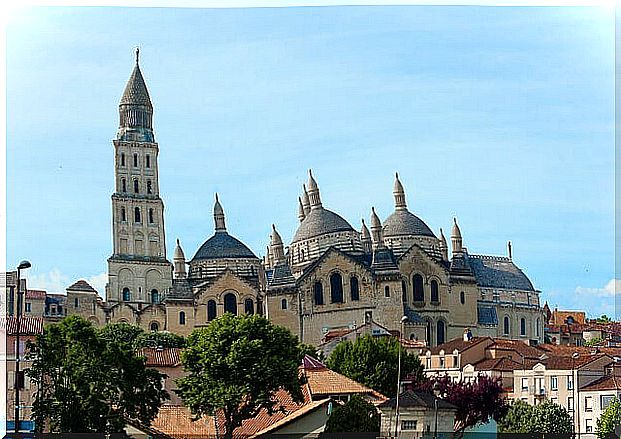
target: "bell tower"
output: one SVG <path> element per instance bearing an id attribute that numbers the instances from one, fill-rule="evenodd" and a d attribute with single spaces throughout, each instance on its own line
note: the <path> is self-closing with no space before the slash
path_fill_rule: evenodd
<path id="1" fill-rule="evenodd" d="M 108 259 L 108 283 L 106 287 L 106 300 L 111 303 L 124 302 L 136 304 L 157 303 L 167 294 L 172 284 L 172 265 L 166 258 L 164 218 L 164 204 L 159 195 L 158 164 L 159 147 L 155 140 L 152 124 L 153 108 L 147 88 L 139 66 L 139 50 L 136 49 L 135 65 L 119 104 L 119 127 L 113 143 L 115 151 L 115 190 L 112 196 L 113 255 Z"/>

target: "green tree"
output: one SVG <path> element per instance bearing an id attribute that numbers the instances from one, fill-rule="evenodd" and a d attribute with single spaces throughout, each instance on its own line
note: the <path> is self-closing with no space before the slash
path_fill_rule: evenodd
<path id="1" fill-rule="evenodd" d="M 609 437 L 615 431 L 615 427 L 621 425 L 621 402 L 615 398 L 610 403 L 596 423 L 596 434 L 599 439 L 603 439 Z"/>
<path id="2" fill-rule="evenodd" d="M 601 344 L 605 341 L 605 339 L 600 337 L 597 337 L 585 342 L 584 341 L 584 346 L 589 347 L 599 346 Z"/>
<path id="3" fill-rule="evenodd" d="M 345 405 L 336 407 L 331 414 L 326 423 L 325 433 L 370 432 L 380 432 L 380 415 L 374 405 L 366 401 L 359 395 L 354 395 Z"/>
<path id="4" fill-rule="evenodd" d="M 599 323 L 610 323 L 611 321 L 611 320 L 607 315 L 603 314 L 598 318 L 597 317 L 596 322 Z"/>
<path id="5" fill-rule="evenodd" d="M 184 348 L 186 339 L 180 335 L 165 331 L 152 331 L 150 332 L 144 332 L 137 337 L 136 344 L 139 347 L 152 347 L 175 348 Z"/>
<path id="6" fill-rule="evenodd" d="M 282 388 L 300 403 L 303 399 L 298 371 L 300 355 L 297 338 L 285 328 L 274 325 L 262 316 L 252 315 L 235 316 L 226 313 L 205 327 L 195 329 L 189 336 L 182 354 L 182 361 L 187 375 L 177 380 L 179 394 L 195 416 L 222 414 L 224 424 L 223 439 L 232 438 L 234 430 L 246 419 L 255 417 L 262 408 L 271 413 L 282 409 L 275 398 L 275 392 Z"/>
<path id="7" fill-rule="evenodd" d="M 125 425 L 125 418 L 132 418 L 148 425 L 156 415 L 163 400 L 168 398 L 167 392 L 161 389 L 161 379 L 166 376 L 145 366 L 144 359 L 136 354 L 129 346 L 129 341 L 122 342 L 112 337 L 106 337 L 89 322 L 77 315 L 64 318 L 60 323 L 44 327 L 43 333 L 37 336 L 35 343 L 29 343 L 29 355 L 33 363 L 26 373 L 38 388 L 33 405 L 33 414 L 38 430 L 47 424 L 51 432 L 76 433 L 99 432 L 122 432 Z"/>
<path id="8" fill-rule="evenodd" d="M 500 433 L 540 433 L 563 434 L 572 433 L 573 429 L 572 418 L 564 407 L 549 401 L 546 401 L 536 406 L 532 406 L 520 400 L 515 400 L 509 407 L 509 409 L 503 418 L 498 421 L 498 429 Z"/>
<path id="9" fill-rule="evenodd" d="M 502 418 L 498 420 L 498 433 L 530 433 L 530 421 L 534 407 L 521 400 L 517 399 L 510 404 L 506 413 Z"/>
<path id="10" fill-rule="evenodd" d="M 408 353 L 400 344 L 396 338 L 390 337 L 374 337 L 370 335 L 366 335 L 357 339 L 353 342 L 345 341 L 338 344 L 330 355 L 326 364 L 329 368 L 350 378 L 387 396 L 392 397 L 396 395 L 396 386 L 399 348 L 401 350 L 401 378 L 410 377 L 417 382 L 424 381 L 423 368 L 417 355 Z"/>

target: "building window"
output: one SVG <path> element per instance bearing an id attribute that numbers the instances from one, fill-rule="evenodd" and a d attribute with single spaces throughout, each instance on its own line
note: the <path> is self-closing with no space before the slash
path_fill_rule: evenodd
<path id="1" fill-rule="evenodd" d="M 160 297 L 159 293 L 157 289 L 152 289 L 151 292 L 151 302 L 155 304 L 160 303 Z"/>
<path id="2" fill-rule="evenodd" d="M 180 311 L 179 316 L 179 324 L 181 325 L 185 325 L 186 323 L 186 315 L 184 311 Z"/>
<path id="3" fill-rule="evenodd" d="M 602 411 L 606 409 L 611 402 L 615 397 L 614 395 L 602 395 L 601 398 L 601 409 Z"/>
<path id="4" fill-rule="evenodd" d="M 536 336 L 539 337 L 540 335 L 540 320 L 541 319 L 537 318 L 536 323 Z"/>
<path id="5" fill-rule="evenodd" d="M 390 288 L 389 286 L 385 286 L 384 291 L 385 297 L 390 297 Z"/>
<path id="6" fill-rule="evenodd" d="M 460 293 L 460 302 L 462 305 L 465 304 L 465 293 L 466 292 L 462 291 Z"/>
<path id="7" fill-rule="evenodd" d="M 122 153 L 120 155 L 120 164 L 121 166 L 125 166 L 125 155 L 126 154 Z"/>
<path id="8" fill-rule="evenodd" d="M 331 303 L 342 303 L 344 302 L 343 298 L 343 294 L 342 277 L 339 273 L 334 273 L 330 275 L 330 285 Z"/>
<path id="9" fill-rule="evenodd" d="M 134 154 L 133 157 L 133 165 L 134 167 L 138 167 L 138 154 Z"/>
<path id="10" fill-rule="evenodd" d="M 235 295 L 232 293 L 227 293 L 224 297 L 224 313 L 228 312 L 234 315 L 237 315 L 237 303 Z"/>
<path id="11" fill-rule="evenodd" d="M 430 320 L 428 320 L 426 326 L 426 341 L 428 346 L 431 346 L 432 338 L 431 334 L 432 332 L 432 324 Z"/>
<path id="12" fill-rule="evenodd" d="M 281 308 L 282 310 L 286 310 L 287 308 L 287 301 L 286 299 L 282 299 L 281 302 Z"/>
<path id="13" fill-rule="evenodd" d="M 121 221 L 125 222 L 126 220 L 126 212 L 124 207 L 121 207 Z"/>
<path id="14" fill-rule="evenodd" d="M 135 217 L 134 219 L 135 223 L 140 223 L 141 221 L 141 214 L 140 209 L 139 207 L 135 207 Z"/>
<path id="15" fill-rule="evenodd" d="M 445 368 L 445 358 L 443 357 L 439 357 L 439 367 L 441 368 Z"/>
<path id="16" fill-rule="evenodd" d="M 152 185 L 151 180 L 147 180 L 147 194 L 152 194 Z"/>
<path id="17" fill-rule="evenodd" d="M 133 181 L 133 185 L 134 193 L 139 193 L 139 183 L 137 179 L 134 179 Z"/>
<path id="18" fill-rule="evenodd" d="M 571 375 L 567 377 L 567 390 L 573 390 L 573 376 Z"/>
<path id="19" fill-rule="evenodd" d="M 214 320 L 216 318 L 217 312 L 216 304 L 215 300 L 209 300 L 207 304 L 207 320 L 210 321 Z"/>
<path id="20" fill-rule="evenodd" d="M 525 318 L 521 318 L 520 321 L 520 334 L 521 336 L 525 336 L 526 334 L 526 322 Z"/>
<path id="21" fill-rule="evenodd" d="M 556 376 L 552 376 L 551 379 L 551 385 L 550 383 L 551 390 L 558 390 L 558 377 Z"/>
<path id="22" fill-rule="evenodd" d="M 147 154 L 146 157 L 146 168 L 150 168 L 150 155 Z"/>
<path id="23" fill-rule="evenodd" d="M 417 420 L 403 420 L 401 423 L 401 429 L 402 431 L 409 430 L 416 430 L 417 428 Z"/>
<path id="24" fill-rule="evenodd" d="M 126 179 L 124 178 L 121 179 L 122 192 L 125 193 L 127 191 L 126 184 Z"/>
<path id="25" fill-rule="evenodd" d="M 505 316 L 503 320 L 503 334 L 505 335 L 509 335 L 510 333 L 510 320 L 508 316 Z"/>
<path id="26" fill-rule="evenodd" d="M 569 411 L 573 411 L 574 409 L 574 398 L 570 396 L 570 397 L 567 398 L 567 410 Z"/>
<path id="27" fill-rule="evenodd" d="M 322 283 L 318 281 L 316 282 L 315 282 L 313 287 L 314 293 L 314 297 L 315 305 L 324 305 L 323 288 Z"/>
<path id="28" fill-rule="evenodd" d="M 122 291 L 122 295 L 123 301 L 129 301 L 131 300 L 131 296 L 129 288 L 124 288 Z"/>
<path id="29" fill-rule="evenodd" d="M 30 302 L 26 302 L 25 305 L 25 311 L 26 313 L 30 313 L 31 311 L 31 304 Z"/>
<path id="30" fill-rule="evenodd" d="M 593 423 L 592 419 L 585 419 L 586 434 L 587 433 L 593 433 Z"/>
<path id="31" fill-rule="evenodd" d="M 150 330 L 153 331 L 157 331 L 159 330 L 159 326 L 157 322 L 152 322 L 150 325 Z"/>
<path id="32" fill-rule="evenodd" d="M 521 389 L 523 392 L 528 391 L 528 378 L 522 378 L 521 381 Z"/>
<path id="33" fill-rule="evenodd" d="M 354 301 L 358 301 L 360 297 L 359 296 L 359 285 L 358 278 L 354 276 L 350 278 L 350 284 L 351 300 Z"/>
<path id="34" fill-rule="evenodd" d="M 439 290 L 438 283 L 436 280 L 432 280 L 430 285 L 431 289 L 431 296 L 430 298 L 431 302 L 435 303 L 439 303 Z"/>
<path id="35" fill-rule="evenodd" d="M 248 315 L 253 315 L 254 313 L 254 304 L 252 299 L 249 298 L 245 300 L 244 305 L 245 313 Z"/>
<path id="36" fill-rule="evenodd" d="M 439 345 L 443 344 L 445 341 L 445 324 L 443 320 L 438 320 L 437 323 L 436 333 L 437 343 Z"/>
<path id="37" fill-rule="evenodd" d="M 77 308 L 79 307 L 79 300 L 76 296 L 76 298 L 74 298 L 74 307 Z"/>
<path id="38" fill-rule="evenodd" d="M 402 300 L 404 303 L 407 302 L 407 286 L 405 280 L 402 280 L 401 284 L 402 288 Z"/>
<path id="39" fill-rule="evenodd" d="M 152 207 L 151 209 L 150 207 L 148 215 L 149 219 L 149 223 L 152 224 L 154 223 L 154 215 Z"/>
<path id="40" fill-rule="evenodd" d="M 585 399 L 585 410 L 586 412 L 590 412 L 593 411 L 593 400 L 592 396 L 586 396 Z"/>
<path id="41" fill-rule="evenodd" d="M 424 285 L 422 276 L 419 274 L 415 274 L 413 277 L 413 296 L 414 302 L 424 302 Z"/>

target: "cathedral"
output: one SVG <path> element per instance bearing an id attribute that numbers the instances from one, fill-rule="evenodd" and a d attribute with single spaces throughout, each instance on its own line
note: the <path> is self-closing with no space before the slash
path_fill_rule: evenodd
<path id="1" fill-rule="evenodd" d="M 543 315 L 539 301 L 540 293 L 512 260 L 510 243 L 508 256 L 473 255 L 466 250 L 457 221 L 453 220 L 449 246 L 441 228 L 437 236 L 424 221 L 408 209 L 405 190 L 397 174 L 393 186 L 394 212 L 382 222 L 372 207 L 368 226 L 363 220 L 358 231 L 344 218 L 323 205 L 319 185 L 311 170 L 297 202 L 299 226 L 288 247 L 273 224 L 265 257 L 259 257 L 239 239 L 228 233 L 222 202 L 216 193 L 213 211 L 214 231 L 188 261 L 178 239 L 171 263 L 166 254 L 164 204 L 159 194 L 158 171 L 158 147 L 152 127 L 153 107 L 140 67 L 137 50 L 136 62 L 119 104 L 119 127 L 113 143 L 115 151 L 115 189 L 112 195 L 113 253 L 109 258 L 105 302 L 87 288 L 68 288 L 68 312 L 81 314 L 98 324 L 125 321 L 153 331 L 165 330 L 185 335 L 225 313 L 264 315 L 276 324 L 287 327 L 305 343 L 320 345 L 330 331 L 357 327 L 372 321 L 392 331 L 400 331 L 404 318 L 402 337 L 426 342 L 430 346 L 441 344 L 470 330 L 473 335 L 520 339 L 532 343 L 543 342 Z"/>

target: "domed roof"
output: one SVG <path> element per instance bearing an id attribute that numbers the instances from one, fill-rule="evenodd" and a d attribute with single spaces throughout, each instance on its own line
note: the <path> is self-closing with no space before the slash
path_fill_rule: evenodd
<path id="1" fill-rule="evenodd" d="M 342 231 L 355 231 L 347 221 L 337 214 L 322 207 L 311 209 L 299 226 L 292 241 L 293 242 L 297 242 L 315 237 L 324 234 Z"/>
<path id="2" fill-rule="evenodd" d="M 244 258 L 253 258 L 258 259 L 257 257 L 247 246 L 237 239 L 224 231 L 218 231 L 199 248 L 192 261 L 208 259 L 221 259 Z"/>
<path id="3" fill-rule="evenodd" d="M 431 229 L 418 217 L 407 210 L 395 210 L 384 222 L 384 236 L 386 237 L 408 235 L 424 236 L 435 237 L 435 236 Z"/>

